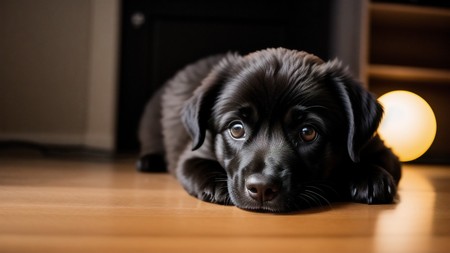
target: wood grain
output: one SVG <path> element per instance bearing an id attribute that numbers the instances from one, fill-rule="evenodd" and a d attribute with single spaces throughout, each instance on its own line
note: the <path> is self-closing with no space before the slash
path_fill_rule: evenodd
<path id="1" fill-rule="evenodd" d="M 396 205 L 370 205 L 347 203 L 337 203 L 330 206 L 287 215 L 247 212 L 231 206 L 222 206 L 202 202 L 189 196 L 172 177 L 166 174 L 144 174 L 135 172 L 133 161 L 100 162 L 47 159 L 20 159 L 0 158 L 0 252 L 246 252 L 450 252 L 450 168 L 442 166 L 430 166 L 406 165 L 400 187 L 400 199 Z"/>

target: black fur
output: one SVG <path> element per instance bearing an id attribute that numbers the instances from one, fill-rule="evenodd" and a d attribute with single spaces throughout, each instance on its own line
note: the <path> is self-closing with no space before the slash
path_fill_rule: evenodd
<path id="1" fill-rule="evenodd" d="M 382 116 L 382 109 L 376 100 L 363 86 L 358 83 L 338 61 L 324 62 L 311 54 L 279 48 L 260 51 L 245 56 L 229 55 L 207 59 L 195 64 L 180 72 L 166 84 L 161 106 L 170 111 L 170 104 L 178 104 L 172 108 L 179 111 L 181 118 L 172 117 L 173 121 L 184 125 L 187 132 L 181 133 L 165 129 L 164 141 L 169 169 L 179 180 L 188 193 L 200 199 L 214 203 L 235 205 L 248 210 L 279 212 L 295 211 L 306 207 L 328 205 L 331 201 L 348 200 L 372 204 L 393 202 L 401 173 L 400 164 L 396 156 L 387 148 L 375 133 Z M 171 144 L 188 134 L 193 142 L 182 144 L 189 148 L 174 152 L 170 151 Z M 183 96 L 187 102 L 170 100 L 173 93 L 179 95 L 179 89 L 183 89 Z M 141 138 L 141 142 L 147 146 L 157 141 Z M 178 88 L 179 80 L 189 80 L 184 88 Z M 196 76 L 190 73 L 196 69 L 205 74 Z M 158 119 L 150 119 L 144 115 L 142 120 L 158 122 Z M 163 112 L 162 121 L 163 127 L 166 119 Z M 142 157 L 150 155 L 143 152 Z"/>

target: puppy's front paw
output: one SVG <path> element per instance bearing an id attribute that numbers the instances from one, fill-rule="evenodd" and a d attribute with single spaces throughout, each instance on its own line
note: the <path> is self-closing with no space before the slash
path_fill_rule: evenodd
<path id="1" fill-rule="evenodd" d="M 396 195 L 397 189 L 396 184 L 392 176 L 388 172 L 381 168 L 376 166 L 372 166 L 372 167 L 365 171 L 368 173 L 362 173 L 355 177 L 353 181 L 350 185 L 351 199 L 356 202 L 360 202 L 370 204 L 383 204 L 392 203 Z"/>
<path id="2" fill-rule="evenodd" d="M 136 164 L 136 169 L 141 172 L 163 172 L 167 171 L 166 169 L 166 165 L 164 159 L 162 155 L 154 154 L 146 154 L 148 155 L 141 156 L 138 160 Z"/>
<path id="3" fill-rule="evenodd" d="M 204 201 L 225 205 L 232 205 L 228 191 L 226 182 L 217 182 L 215 183 L 207 183 L 209 184 L 203 186 L 202 189 L 198 192 L 197 197 L 198 198 Z"/>
<path id="4" fill-rule="evenodd" d="M 227 179 L 227 175 L 225 171 L 217 161 L 200 158 L 192 158 L 183 162 L 183 165 L 178 172 L 177 176 L 189 194 L 201 200 L 213 203 L 228 205 L 233 205 L 228 192 Z"/>

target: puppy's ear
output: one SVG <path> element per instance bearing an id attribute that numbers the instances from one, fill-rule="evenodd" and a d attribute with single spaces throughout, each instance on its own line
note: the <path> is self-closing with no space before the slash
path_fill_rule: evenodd
<path id="1" fill-rule="evenodd" d="M 209 119 L 216 100 L 223 86 L 227 79 L 231 74 L 232 65 L 240 56 L 233 54 L 228 54 L 215 66 L 201 84 L 194 92 L 193 96 L 185 103 L 181 113 L 183 123 L 193 142 L 192 150 L 196 150 L 203 144 L 205 137 Z"/>
<path id="2" fill-rule="evenodd" d="M 372 138 L 378 127 L 383 114 L 383 110 L 382 107 L 371 93 L 360 83 L 351 76 L 347 68 L 343 67 L 340 61 L 335 60 L 323 64 L 328 77 L 330 78 L 336 90 L 343 105 L 348 124 L 347 148 L 349 155 L 353 162 L 359 162 L 360 151 L 368 141 Z"/>

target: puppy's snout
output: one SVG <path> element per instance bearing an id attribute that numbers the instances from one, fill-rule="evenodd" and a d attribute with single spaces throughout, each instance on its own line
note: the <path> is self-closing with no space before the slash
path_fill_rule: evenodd
<path id="1" fill-rule="evenodd" d="M 263 202 L 270 201 L 277 197 L 280 190 L 280 184 L 274 178 L 269 176 L 265 176 L 261 174 L 253 174 L 246 179 L 245 186 L 247 190 L 248 195 L 255 200 L 259 202 Z"/>

